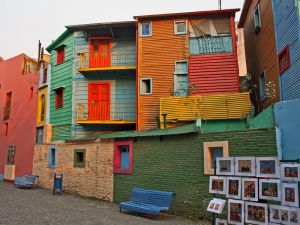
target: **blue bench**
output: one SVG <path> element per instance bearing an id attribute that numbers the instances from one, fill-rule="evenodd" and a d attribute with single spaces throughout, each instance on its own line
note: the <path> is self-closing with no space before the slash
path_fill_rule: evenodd
<path id="1" fill-rule="evenodd" d="M 32 175 L 25 175 L 21 177 L 16 177 L 14 182 L 14 186 L 17 187 L 21 187 L 28 188 L 33 187 L 34 183 L 35 185 L 36 178 L 38 178 L 38 176 Z"/>
<path id="2" fill-rule="evenodd" d="M 165 212 L 169 210 L 171 204 L 172 196 L 174 196 L 174 214 L 176 217 L 176 200 L 175 198 L 176 194 L 172 192 L 159 191 L 155 190 L 150 190 L 138 188 L 134 188 L 133 190 L 132 188 L 131 195 L 129 201 L 125 202 L 121 202 L 119 206 L 120 207 L 120 211 L 121 213 L 121 209 L 125 209 L 129 211 L 133 211 L 138 213 L 154 215 L 160 215 L 160 212 Z"/>

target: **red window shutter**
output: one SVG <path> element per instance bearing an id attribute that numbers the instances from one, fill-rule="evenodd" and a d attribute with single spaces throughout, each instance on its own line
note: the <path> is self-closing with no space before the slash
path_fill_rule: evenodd
<path id="1" fill-rule="evenodd" d="M 64 89 L 62 88 L 58 89 L 56 91 L 56 108 L 63 108 L 64 104 Z"/>
<path id="2" fill-rule="evenodd" d="M 115 169 L 119 169 L 120 167 L 120 151 L 118 146 L 115 146 L 114 153 L 114 167 Z"/>
<path id="3" fill-rule="evenodd" d="M 57 64 L 60 64 L 64 62 L 65 52 L 65 47 L 63 47 L 57 50 Z"/>

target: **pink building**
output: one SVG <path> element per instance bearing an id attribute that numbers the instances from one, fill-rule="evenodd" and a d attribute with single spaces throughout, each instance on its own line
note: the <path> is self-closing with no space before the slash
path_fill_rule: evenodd
<path id="1" fill-rule="evenodd" d="M 32 173 L 33 155 L 35 140 L 36 127 L 37 95 L 38 78 L 37 65 L 37 61 L 23 54 L 19 55 L 7 60 L 0 61 L 0 123 L 1 127 L 0 132 L 0 180 L 13 181 L 15 176 L 19 176 Z"/>

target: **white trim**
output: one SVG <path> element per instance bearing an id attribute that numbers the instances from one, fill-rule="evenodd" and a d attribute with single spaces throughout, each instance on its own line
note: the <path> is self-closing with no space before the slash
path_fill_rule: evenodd
<path id="1" fill-rule="evenodd" d="M 186 20 L 181 20 L 183 21 L 174 21 L 174 34 L 177 35 L 182 35 L 187 34 L 187 27 L 188 25 Z M 175 26 L 179 23 L 185 23 L 185 31 L 182 32 L 178 32 L 177 30 L 177 26 Z"/>
<path id="2" fill-rule="evenodd" d="M 241 199 L 242 185 L 241 183 L 242 181 L 241 177 L 227 177 L 227 183 L 226 194 L 226 198 Z M 233 195 L 229 193 L 230 188 L 229 187 L 229 183 L 230 185 L 229 181 L 232 180 L 234 180 L 239 182 L 238 187 L 238 193 L 237 195 Z"/>
<path id="3" fill-rule="evenodd" d="M 255 157 L 235 157 L 235 176 L 247 176 L 254 177 L 256 175 L 255 166 Z M 251 171 L 249 172 L 239 171 L 239 161 L 251 161 L 251 169 L 250 167 Z"/>
<path id="4" fill-rule="evenodd" d="M 298 183 L 283 183 L 282 186 L 282 205 L 287 206 L 295 207 L 299 207 L 299 196 Z M 286 197 L 285 199 L 285 189 L 287 188 L 294 189 L 294 196 L 295 200 L 294 202 L 290 201 L 287 201 Z"/>
<path id="5" fill-rule="evenodd" d="M 174 74 L 188 74 L 188 70 L 189 62 L 188 60 L 176 60 L 174 63 Z M 182 62 L 186 62 L 187 66 L 187 70 L 186 73 L 176 73 L 176 70 L 177 66 L 176 68 L 177 63 L 184 63 Z"/>
<path id="6" fill-rule="evenodd" d="M 145 22 L 140 22 L 139 25 L 139 36 L 142 37 L 148 37 L 152 36 L 152 21 L 143 21 Z M 143 25 L 142 27 L 143 24 L 149 24 L 150 25 L 149 34 L 147 35 L 143 35 L 142 33 L 142 29 Z"/>
<path id="7" fill-rule="evenodd" d="M 228 202 L 228 221 L 230 224 L 243 225 L 244 225 L 244 221 L 245 215 L 244 211 L 245 207 L 244 201 L 239 200 L 235 200 L 229 199 Z M 241 220 L 239 221 L 234 221 L 230 219 L 231 208 L 231 204 L 240 204 L 242 206 L 241 209 Z"/>
<path id="8" fill-rule="evenodd" d="M 152 78 L 140 78 L 140 91 L 140 95 L 152 95 Z M 141 91 L 143 90 L 141 89 L 143 81 L 147 81 L 145 80 L 150 80 L 150 93 L 142 93 Z"/>
<path id="9" fill-rule="evenodd" d="M 209 187 L 209 193 L 217 194 L 221 194 L 225 195 L 226 193 L 227 182 L 227 178 L 226 177 L 214 176 L 210 176 Z M 222 180 L 223 182 L 223 186 L 222 190 L 214 190 L 212 184 L 213 184 L 213 180 Z"/>
<path id="10" fill-rule="evenodd" d="M 300 181 L 300 164 L 286 163 L 284 163 L 280 165 L 280 171 L 281 179 L 284 181 L 296 181 L 296 182 Z M 286 176 L 285 172 L 285 168 L 294 168 L 297 172 L 297 177 Z"/>
<path id="11" fill-rule="evenodd" d="M 217 157 L 216 160 L 216 175 L 234 175 L 235 170 L 234 165 L 234 157 Z M 226 172 L 222 172 L 220 168 L 220 161 L 230 161 L 230 170 L 232 171 Z"/>

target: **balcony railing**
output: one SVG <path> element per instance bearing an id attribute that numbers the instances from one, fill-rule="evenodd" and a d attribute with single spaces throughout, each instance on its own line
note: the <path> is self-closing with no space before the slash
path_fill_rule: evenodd
<path id="1" fill-rule="evenodd" d="M 4 108 L 4 113 L 3 120 L 6 120 L 10 118 L 10 113 L 11 109 L 10 105 L 9 107 L 7 106 L 5 107 Z"/>
<path id="2" fill-rule="evenodd" d="M 230 35 L 228 36 L 218 36 L 206 37 L 190 38 L 190 51 L 191 55 L 206 54 L 227 53 L 233 52 L 232 39 Z"/>
<path id="3" fill-rule="evenodd" d="M 167 114 L 167 121 L 179 122 L 180 121 L 192 121 L 197 119 L 208 120 L 236 119 L 245 118 L 250 113 L 251 107 L 250 97 L 249 93 L 238 93 L 236 94 L 219 94 L 198 96 L 180 97 L 165 97 L 161 98 L 160 103 L 160 115 Z M 161 116 L 161 122 L 163 119 Z"/>
<path id="4" fill-rule="evenodd" d="M 111 62 L 107 63 L 110 65 L 108 66 L 103 66 L 103 64 L 100 58 L 96 60 L 99 62 L 99 66 L 94 66 L 96 65 L 91 66 L 89 57 L 90 53 L 80 53 L 79 55 L 79 59 L 78 66 L 79 70 L 86 69 L 94 68 L 109 67 L 132 67 L 136 66 L 136 52 L 134 51 L 124 51 L 120 52 L 112 52 L 109 58 Z M 107 64 L 106 61 L 104 64 Z"/>
<path id="5" fill-rule="evenodd" d="M 76 119 L 77 123 L 87 123 L 90 121 L 97 123 L 135 123 L 136 117 L 136 111 L 135 104 L 129 103 L 110 103 L 110 107 L 109 108 L 105 107 L 100 107 L 90 106 L 87 104 L 78 103 L 80 104 L 77 104 L 76 115 Z"/>

